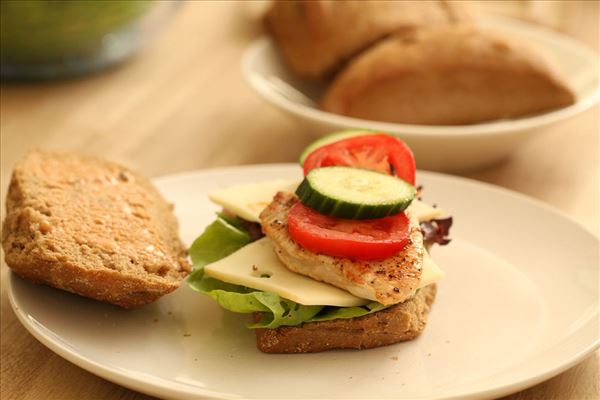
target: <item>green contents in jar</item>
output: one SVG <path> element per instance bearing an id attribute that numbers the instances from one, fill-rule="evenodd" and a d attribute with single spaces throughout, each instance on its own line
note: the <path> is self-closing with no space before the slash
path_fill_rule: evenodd
<path id="1" fill-rule="evenodd" d="M 92 55 L 104 46 L 110 34 L 126 27 L 147 11 L 153 4 L 153 0 L 22 0 L 10 1 L 2 0 L 0 4 L 0 52 L 3 63 L 7 62 L 22 64 L 49 63 L 71 58 L 84 58 Z"/>

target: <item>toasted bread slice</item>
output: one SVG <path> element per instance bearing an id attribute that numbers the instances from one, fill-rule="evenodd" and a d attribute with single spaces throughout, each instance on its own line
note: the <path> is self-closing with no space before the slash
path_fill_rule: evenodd
<path id="1" fill-rule="evenodd" d="M 181 279 L 191 271 L 186 258 L 186 251 L 178 236 L 178 226 L 171 207 L 147 179 L 119 165 L 99 159 L 68 153 L 37 151 L 30 153 L 15 166 L 7 198 L 7 215 L 3 225 L 2 242 L 6 263 L 17 275 L 38 283 L 42 283 L 77 294 L 129 308 L 149 303 L 176 289 Z"/>
<path id="2" fill-rule="evenodd" d="M 354 59 L 335 79 L 322 99 L 322 108 L 330 112 L 364 119 L 397 123 L 440 125 L 468 124 L 491 120 L 516 117 L 543 112 L 573 104 L 576 98 L 543 50 L 501 33 L 469 26 L 450 26 L 420 31 L 412 35 L 394 36 L 384 40 Z"/>
<path id="3" fill-rule="evenodd" d="M 318 352 L 335 349 L 367 349 L 391 344 L 416 338 L 425 328 L 429 310 L 435 299 L 436 291 L 436 285 L 432 284 L 423 288 L 411 299 L 378 312 L 356 318 L 306 323 L 299 326 L 285 326 L 274 329 L 256 329 L 257 347 L 265 353 L 305 353 Z M 260 321 L 260 314 L 255 314 L 255 320 Z"/>
<path id="4" fill-rule="evenodd" d="M 382 38 L 396 32 L 409 32 L 420 27 L 442 26 L 471 20 L 470 15 L 460 2 L 436 1 L 345 1 L 312 0 L 310 1 L 274 1 L 266 17 L 267 26 L 279 46 L 285 60 L 292 71 L 302 78 L 320 80 L 326 78 L 348 59 Z"/>

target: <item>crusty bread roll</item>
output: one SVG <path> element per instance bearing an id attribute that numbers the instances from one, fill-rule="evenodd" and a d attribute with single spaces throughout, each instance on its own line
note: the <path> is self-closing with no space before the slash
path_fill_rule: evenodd
<path id="1" fill-rule="evenodd" d="M 519 41 L 488 30 L 484 30 L 471 26 L 452 26 L 416 32 L 412 35 L 393 36 L 380 42 L 357 57 L 338 75 L 325 94 L 322 100 L 322 108 L 328 112 L 377 121 L 437 125 L 468 124 L 503 118 L 523 116 L 570 105 L 575 101 L 575 96 L 558 74 L 551 63 L 540 50 Z"/>
<path id="2" fill-rule="evenodd" d="M 3 225 L 2 240 L 6 263 L 17 275 L 37 283 L 42 283 L 77 294 L 129 308 L 149 303 L 176 289 L 181 281 L 190 271 L 186 250 L 178 236 L 178 225 L 170 205 L 146 178 L 120 165 L 99 159 L 70 153 L 36 151 L 30 153 L 15 166 L 7 197 L 7 214 Z"/>
<path id="3" fill-rule="evenodd" d="M 437 285 L 433 284 L 423 288 L 411 299 L 383 310 L 357 318 L 345 319 L 306 323 L 299 326 L 284 326 L 274 329 L 256 329 L 257 347 L 262 351 L 268 353 L 302 353 L 319 352 L 334 349 L 364 349 L 378 347 L 416 338 L 425 328 L 430 308 L 435 299 Z M 260 320 L 260 315 L 256 314 L 255 321 Z"/>
<path id="4" fill-rule="evenodd" d="M 266 16 L 267 26 L 278 44 L 289 67 L 298 76 L 309 79 L 322 79 L 329 75 L 345 61 L 378 40 L 395 32 L 407 32 L 419 27 L 441 26 L 469 20 L 469 16 L 460 3 L 447 1 L 350 1 L 300 0 L 298 1 L 274 1 Z"/>

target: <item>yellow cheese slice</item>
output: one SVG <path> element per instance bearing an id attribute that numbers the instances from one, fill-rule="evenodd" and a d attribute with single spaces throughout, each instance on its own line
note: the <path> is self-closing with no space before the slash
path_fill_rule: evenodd
<path id="1" fill-rule="evenodd" d="M 209 199 L 214 203 L 219 205 L 244 219 L 254 222 L 260 222 L 259 216 L 262 211 L 272 200 L 275 195 L 278 191 L 294 192 L 301 181 L 295 180 L 274 180 L 264 182 L 250 183 L 234 186 L 214 191 L 209 194 Z M 442 209 L 432 207 L 416 199 L 415 198 L 407 210 L 417 217 L 420 222 L 429 220 L 440 217 L 445 213 Z"/>
<path id="2" fill-rule="evenodd" d="M 205 267 L 205 275 L 227 282 L 252 288 L 276 293 L 282 297 L 304 305 L 325 305 L 345 307 L 363 305 L 371 302 L 355 296 L 346 291 L 333 286 L 290 271 L 281 262 L 275 254 L 271 241 L 267 237 L 249 244 L 231 255 Z M 444 274 L 426 253 L 424 258 L 422 275 L 419 288 L 426 286 L 442 278 Z"/>
<path id="3" fill-rule="evenodd" d="M 423 262 L 422 274 L 420 280 L 418 288 L 422 288 L 426 286 L 436 282 L 441 279 L 446 275 L 433 260 L 432 260 L 427 251 L 425 251 Z"/>
<path id="4" fill-rule="evenodd" d="M 267 238 L 263 238 L 245 246 L 236 252 L 214 263 L 205 266 L 205 275 L 230 283 L 241 285 L 252 288 L 276 293 L 282 297 L 304 305 L 324 305 L 348 307 L 368 304 L 370 300 L 361 299 L 346 291 L 325 283 L 317 281 L 289 270 L 284 266 L 275 254 L 271 241 Z"/>
<path id="5" fill-rule="evenodd" d="M 259 215 L 272 200 L 275 195 L 278 191 L 295 192 L 300 182 L 299 180 L 275 180 L 263 182 L 250 183 L 229 187 L 211 192 L 208 197 L 214 203 L 219 205 L 242 218 L 249 221 L 256 222 L 260 222 Z"/>
<path id="6" fill-rule="evenodd" d="M 433 219 L 442 217 L 444 215 L 444 211 L 440 208 L 435 207 L 435 208 L 419 200 L 414 199 L 406 210 L 416 216 L 419 222 L 428 221 Z"/>

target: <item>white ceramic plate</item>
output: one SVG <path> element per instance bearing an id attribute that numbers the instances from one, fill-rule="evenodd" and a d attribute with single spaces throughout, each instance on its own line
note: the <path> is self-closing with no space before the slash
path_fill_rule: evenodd
<path id="1" fill-rule="evenodd" d="M 577 102 L 569 107 L 530 117 L 461 126 L 434 126 L 399 124 L 379 122 L 341 116 L 319 110 L 316 105 L 324 90 L 324 86 L 312 84 L 296 79 L 287 69 L 274 43 L 267 38 L 260 38 L 250 45 L 245 54 L 242 65 L 244 77 L 251 87 L 268 103 L 286 112 L 306 124 L 308 129 L 318 135 L 341 129 L 356 127 L 370 128 L 394 133 L 406 140 L 415 153 L 421 169 L 455 171 L 480 167 L 494 163 L 510 155 L 523 141 L 540 132 L 546 127 L 573 116 L 589 108 L 598 101 L 600 85 L 599 73 L 600 69 L 598 54 L 569 37 L 539 26 L 508 18 L 487 16 L 480 21 L 482 26 L 501 31 L 539 46 L 555 58 L 567 81 L 577 95 Z"/>
<path id="2" fill-rule="evenodd" d="M 284 355 L 264 355 L 255 348 L 254 333 L 244 327 L 246 316 L 223 311 L 211 300 L 183 286 L 174 293 L 140 310 L 128 311 L 21 280 L 13 274 L 9 280 L 9 299 L 19 319 L 37 339 L 66 359 L 102 377 L 141 392 L 168 398 L 450 398 L 475 398 L 496 397 L 525 388 L 550 377 L 577 363 L 598 346 L 598 238 L 545 205 L 515 193 L 473 181 L 430 173 L 419 173 L 417 181 L 425 186 L 425 200 L 439 204 L 455 218 L 452 245 L 435 248 L 432 255 L 448 275 L 439 285 L 439 295 L 432 309 L 427 330 L 415 341 L 364 351 L 335 351 L 316 354 Z M 217 207 L 207 201 L 208 190 L 243 182 L 300 177 L 297 165 L 264 165 L 194 172 L 157 179 L 157 184 L 167 198 L 175 203 L 183 238 L 188 244 L 212 221 Z"/>

